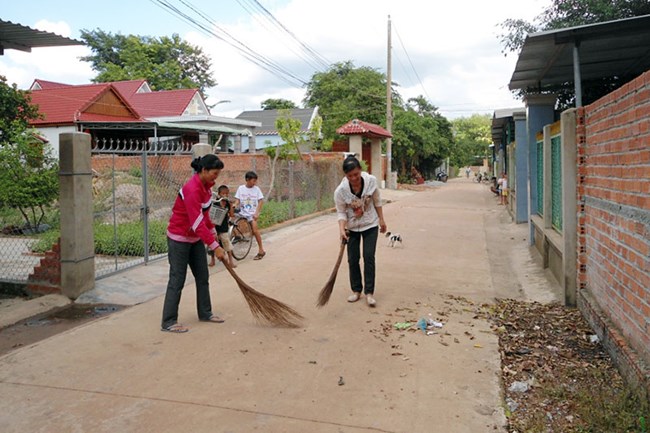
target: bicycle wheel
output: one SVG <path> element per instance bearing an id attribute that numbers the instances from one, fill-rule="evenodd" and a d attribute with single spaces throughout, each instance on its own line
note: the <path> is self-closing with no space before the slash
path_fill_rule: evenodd
<path id="1" fill-rule="evenodd" d="M 253 238 L 252 227 L 249 221 L 243 217 L 236 220 L 231 232 L 231 241 L 233 248 L 233 257 L 238 260 L 243 260 L 248 254 L 251 248 Z"/>

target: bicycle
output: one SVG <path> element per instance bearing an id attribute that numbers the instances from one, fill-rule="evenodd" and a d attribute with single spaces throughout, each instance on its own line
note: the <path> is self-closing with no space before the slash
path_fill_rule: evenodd
<path id="1" fill-rule="evenodd" d="M 251 249 L 253 241 L 253 232 L 251 222 L 239 213 L 240 209 L 234 208 L 235 216 L 234 221 L 228 221 L 228 235 L 233 247 L 232 254 L 235 259 L 239 261 L 245 259 L 249 253 Z M 210 210 L 210 218 L 215 225 L 221 225 L 228 212 L 225 208 L 217 205 L 220 201 L 229 199 L 222 197 L 220 198 L 213 198 L 213 204 Z"/>

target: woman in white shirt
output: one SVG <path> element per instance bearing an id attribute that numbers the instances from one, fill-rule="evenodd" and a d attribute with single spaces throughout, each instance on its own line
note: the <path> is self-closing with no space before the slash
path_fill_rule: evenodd
<path id="1" fill-rule="evenodd" d="M 335 191 L 334 196 L 338 219 L 341 240 L 347 242 L 347 250 L 350 282 L 352 293 L 348 298 L 348 302 L 355 302 L 360 299 L 362 291 L 365 295 L 367 304 L 373 308 L 376 304 L 374 297 L 375 285 L 375 252 L 379 232 L 385 233 L 387 229 L 383 216 L 382 203 L 376 177 L 362 171 L 361 164 L 355 156 L 351 155 L 343 161 L 343 169 L 345 176 Z M 361 253 L 360 246 L 363 239 L 363 254 L 364 266 L 362 279 L 360 264 Z"/>

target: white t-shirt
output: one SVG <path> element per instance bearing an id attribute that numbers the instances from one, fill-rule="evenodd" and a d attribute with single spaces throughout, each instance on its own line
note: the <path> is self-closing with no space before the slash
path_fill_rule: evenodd
<path id="1" fill-rule="evenodd" d="M 235 196 L 240 202 L 240 214 L 250 219 L 255 213 L 259 203 L 264 197 L 260 188 L 256 185 L 249 189 L 246 185 L 240 185 L 237 190 Z"/>

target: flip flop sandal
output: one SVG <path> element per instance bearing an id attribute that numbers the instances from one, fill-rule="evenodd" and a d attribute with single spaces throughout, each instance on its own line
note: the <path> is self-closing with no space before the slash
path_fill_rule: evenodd
<path id="1" fill-rule="evenodd" d="M 223 323 L 226 321 L 218 316 L 214 315 L 208 319 L 204 320 L 200 320 L 206 322 L 219 323 Z"/>
<path id="2" fill-rule="evenodd" d="M 262 252 L 264 253 L 259 253 L 252 259 L 255 260 L 261 260 L 266 254 L 266 252 Z"/>
<path id="3" fill-rule="evenodd" d="M 161 328 L 161 331 L 173 333 L 185 333 L 189 331 L 189 329 L 180 324 L 176 323 L 166 328 Z"/>

